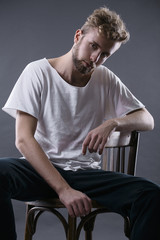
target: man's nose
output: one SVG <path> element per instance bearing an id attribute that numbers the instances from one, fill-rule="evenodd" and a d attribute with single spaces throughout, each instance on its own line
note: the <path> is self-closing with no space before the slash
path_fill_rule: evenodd
<path id="1" fill-rule="evenodd" d="M 97 63 L 100 57 L 100 53 L 99 52 L 95 52 L 91 54 L 93 55 L 90 56 L 90 60 L 95 63 Z"/>

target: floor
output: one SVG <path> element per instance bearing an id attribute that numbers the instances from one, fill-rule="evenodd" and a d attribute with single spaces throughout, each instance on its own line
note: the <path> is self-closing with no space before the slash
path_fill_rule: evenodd
<path id="1" fill-rule="evenodd" d="M 111 213 L 106 213 L 108 214 L 99 215 L 97 218 L 93 234 L 93 240 L 126 240 L 128 239 L 124 236 L 123 227 L 123 219 L 119 215 Z M 44 213 L 39 219 L 37 226 L 37 230 L 33 238 L 33 240 L 61 240 L 65 239 L 65 234 L 62 226 L 58 219 L 53 215 L 50 213 Z M 13 201 L 13 205 L 14 207 L 16 224 L 17 232 L 17 240 L 22 240 L 24 239 L 25 217 L 25 204 L 22 202 L 17 201 Z M 84 232 L 82 231 L 81 235 L 79 240 L 84 240 Z M 63 210 L 64 215 L 66 215 L 66 210 Z"/>

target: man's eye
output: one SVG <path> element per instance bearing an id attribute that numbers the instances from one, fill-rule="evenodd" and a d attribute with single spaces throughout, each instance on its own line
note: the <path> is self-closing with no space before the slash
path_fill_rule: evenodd
<path id="1" fill-rule="evenodd" d="M 101 53 L 101 57 L 103 58 L 107 58 L 108 57 L 107 53 Z"/>
<path id="2" fill-rule="evenodd" d="M 91 45 L 94 50 L 96 50 L 97 49 L 97 45 L 95 44 L 93 44 Z"/>

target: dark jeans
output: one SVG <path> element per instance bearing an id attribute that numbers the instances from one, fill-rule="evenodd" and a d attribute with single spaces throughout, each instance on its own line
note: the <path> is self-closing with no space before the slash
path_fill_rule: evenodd
<path id="1" fill-rule="evenodd" d="M 82 170 L 75 172 L 58 169 L 61 174 L 72 187 L 85 193 L 91 198 L 110 209 L 112 211 L 120 214 L 129 216 L 131 223 L 132 230 L 130 240 L 160 240 L 160 190 L 159 186 L 142 178 L 127 175 L 118 173 L 102 171 L 103 170 Z M 11 201 L 11 199 L 15 199 L 25 201 L 47 198 L 56 196 L 56 193 L 48 185 L 34 170 L 27 161 L 23 159 L 4 158 L 0 160 L 0 235 L 0 239 L 7 240 L 16 240 L 16 235 L 14 217 Z"/>

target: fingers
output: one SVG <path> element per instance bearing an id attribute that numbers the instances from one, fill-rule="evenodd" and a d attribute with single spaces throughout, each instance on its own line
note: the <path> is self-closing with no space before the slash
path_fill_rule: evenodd
<path id="1" fill-rule="evenodd" d="M 87 136 L 84 141 L 82 145 L 82 154 L 85 155 L 87 151 L 87 148 L 89 144 L 91 139 L 90 135 L 87 135 Z"/>
<path id="2" fill-rule="evenodd" d="M 101 155 L 103 152 L 105 145 L 107 141 L 107 139 L 103 141 L 102 141 L 99 147 L 99 154 Z"/>
<path id="3" fill-rule="evenodd" d="M 108 120 L 103 123 L 96 128 L 89 132 L 84 141 L 82 145 L 82 153 L 85 155 L 88 149 L 90 153 L 99 151 L 99 154 L 102 154 L 103 150 L 108 138 L 113 131 L 115 131 L 115 130 L 117 126 L 117 121 L 110 120 Z"/>
<path id="4" fill-rule="evenodd" d="M 91 211 L 92 207 L 92 203 L 91 199 L 86 196 L 86 198 L 84 202 L 83 201 L 85 211 L 85 215 L 89 214 Z"/>
<path id="5" fill-rule="evenodd" d="M 83 155 L 85 155 L 87 151 L 87 148 L 90 153 L 95 152 L 97 152 L 98 151 L 100 155 L 102 154 L 104 147 L 107 141 L 107 137 L 103 137 L 101 136 L 88 134 L 88 135 L 85 139 L 82 146 L 82 151 Z"/>
<path id="6" fill-rule="evenodd" d="M 90 213 L 91 211 L 92 206 L 91 201 L 86 195 L 83 199 L 79 200 L 76 201 L 71 203 L 67 206 L 68 212 L 71 217 L 81 217 L 86 215 Z"/>

